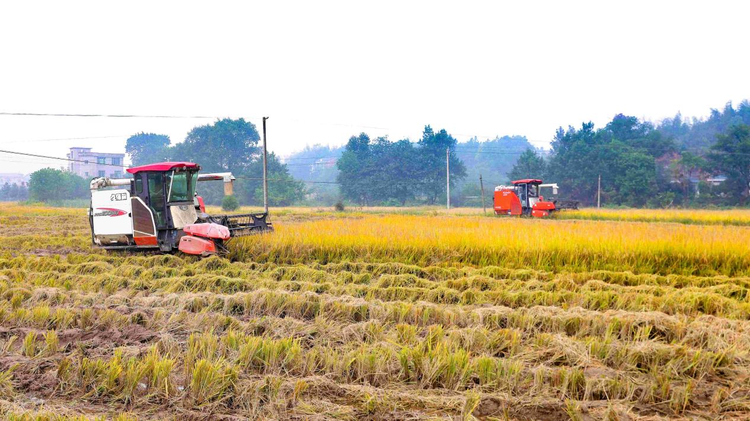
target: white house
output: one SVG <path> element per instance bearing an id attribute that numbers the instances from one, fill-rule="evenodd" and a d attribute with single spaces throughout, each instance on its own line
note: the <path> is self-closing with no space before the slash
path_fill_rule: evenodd
<path id="1" fill-rule="evenodd" d="M 91 150 L 93 148 L 71 147 L 68 156 L 69 159 L 74 160 L 69 162 L 69 170 L 74 173 L 84 178 L 89 179 L 94 177 L 103 176 L 115 178 L 119 178 L 123 177 L 124 171 L 124 153 L 111 153 L 95 152 Z"/>

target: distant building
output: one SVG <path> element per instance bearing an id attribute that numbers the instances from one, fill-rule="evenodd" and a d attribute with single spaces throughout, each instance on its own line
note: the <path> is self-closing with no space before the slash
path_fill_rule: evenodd
<path id="1" fill-rule="evenodd" d="M 29 176 L 24 174 L 16 173 L 0 173 L 0 187 L 6 183 L 13 185 L 14 184 L 19 185 L 23 185 L 29 181 Z"/>
<path id="2" fill-rule="evenodd" d="M 717 176 L 713 176 L 706 179 L 706 182 L 713 186 L 717 186 L 722 184 L 723 183 L 727 180 L 727 176 L 723 175 L 715 175 Z"/>
<path id="3" fill-rule="evenodd" d="M 93 152 L 91 148 L 75 147 L 71 147 L 68 156 L 69 159 L 74 160 L 69 162 L 69 170 L 74 173 L 84 178 L 88 179 L 96 177 L 101 177 L 122 178 L 124 173 L 124 153 L 113 153 Z"/>

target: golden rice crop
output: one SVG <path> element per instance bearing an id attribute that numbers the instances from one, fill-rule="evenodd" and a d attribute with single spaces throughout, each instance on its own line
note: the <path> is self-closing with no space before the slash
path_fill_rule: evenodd
<path id="1" fill-rule="evenodd" d="M 558 219 L 603 220 L 644 222 L 669 222 L 689 224 L 722 225 L 736 225 L 745 226 L 750 225 L 750 210 L 744 209 L 716 210 L 670 209 L 603 209 L 585 208 L 580 210 L 559 212 L 554 217 Z"/>
<path id="2" fill-rule="evenodd" d="M 232 257 L 239 260 L 256 260 L 289 263 L 315 261 L 321 262 L 356 261 L 393 261 L 421 265 L 441 264 L 483 266 L 487 265 L 575 272 L 585 270 L 628 270 L 641 273 L 714 275 L 740 275 L 749 273 L 750 243 L 738 240 L 750 234 L 750 229 L 741 227 L 675 225 L 664 224 L 591 222 L 468 217 L 437 217 L 402 215 L 367 216 L 344 222 L 336 219 L 321 219 L 288 226 L 280 225 L 273 235 L 238 239 L 232 242 Z"/>

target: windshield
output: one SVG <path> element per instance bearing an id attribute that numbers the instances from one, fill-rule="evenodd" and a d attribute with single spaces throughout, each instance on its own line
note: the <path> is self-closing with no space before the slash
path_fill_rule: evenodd
<path id="1" fill-rule="evenodd" d="M 169 195 L 168 202 L 187 202 L 193 200 L 195 189 L 195 182 L 198 174 L 194 171 L 187 172 L 185 171 L 172 171 L 167 177 L 167 183 L 169 190 Z"/>

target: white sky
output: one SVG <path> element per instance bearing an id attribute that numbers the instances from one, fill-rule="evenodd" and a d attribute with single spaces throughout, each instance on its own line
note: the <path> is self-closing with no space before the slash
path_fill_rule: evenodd
<path id="1" fill-rule="evenodd" d="M 599 127 L 620 112 L 655 121 L 681 112 L 686 116 L 706 116 L 711 109 L 749 97 L 747 29 L 750 1 L 567 1 L 501 2 L 497 1 L 247 2 L 3 2 L 0 6 L 0 112 L 193 115 L 244 117 L 260 127 L 260 117 L 268 115 L 269 149 L 283 155 L 315 143 L 339 145 L 358 132 L 417 140 L 425 124 L 446 129 L 461 141 L 476 135 L 481 139 L 502 135 L 526 135 L 535 145 L 546 145 L 557 127 L 592 121 Z M 178 143 L 192 127 L 212 120 L 21 117 L 0 116 L 0 148 L 65 157 L 69 146 L 90 146 L 109 153 L 123 150 L 126 137 L 140 131 L 165 133 Z M 0 154 L 0 173 L 32 171 L 56 162 Z M 117 135 L 111 138 L 41 141 L 37 140 Z"/>

